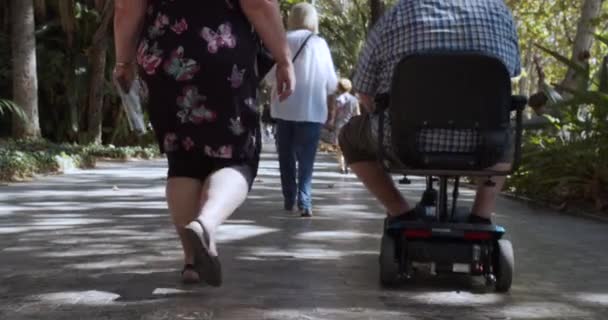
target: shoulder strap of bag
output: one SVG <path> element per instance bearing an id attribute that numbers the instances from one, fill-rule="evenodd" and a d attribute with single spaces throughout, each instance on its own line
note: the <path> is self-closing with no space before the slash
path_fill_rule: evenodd
<path id="1" fill-rule="evenodd" d="M 314 33 L 312 31 L 307 37 L 301 46 L 296 53 L 293 59 L 292 58 L 292 62 L 295 62 L 297 58 L 303 49 L 306 45 L 306 44 L 313 35 L 314 37 Z"/>

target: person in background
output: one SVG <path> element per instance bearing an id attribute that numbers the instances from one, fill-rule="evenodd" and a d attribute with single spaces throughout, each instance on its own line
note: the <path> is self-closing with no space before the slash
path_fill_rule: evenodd
<path id="1" fill-rule="evenodd" d="M 272 117 L 277 120 L 276 135 L 277 139 L 282 189 L 284 200 L 284 209 L 292 213 L 297 205 L 303 217 L 311 217 L 313 213 L 312 208 L 312 179 L 314 163 L 319 142 L 321 129 L 327 120 L 328 110 L 328 97 L 335 92 L 337 85 L 337 77 L 329 48 L 325 40 L 318 36 L 318 17 L 315 8 L 310 4 L 303 2 L 295 5 L 291 10 L 288 21 L 288 28 L 287 39 L 291 50 L 294 54 L 294 66 L 296 74 L 296 88 L 294 94 L 284 101 L 279 101 L 274 94 L 271 107 Z M 272 73 L 268 79 L 274 91 L 281 88 Z"/>
<path id="2" fill-rule="evenodd" d="M 351 94 L 352 84 L 350 80 L 345 78 L 339 79 L 337 96 L 334 101 L 326 127 L 329 134 L 328 140 L 334 145 L 338 145 L 338 135 L 342 128 L 352 117 L 360 114 L 358 98 Z M 348 168 L 340 148 L 338 146 L 337 153 L 341 173 L 345 174 L 348 173 Z"/>
<path id="3" fill-rule="evenodd" d="M 259 45 L 258 34 L 277 61 L 275 72 L 277 100 L 284 100 L 292 93 L 295 83 L 290 49 L 287 44 L 276 0 L 220 0 L 198 1 L 144 0 L 116 0 L 114 20 L 116 59 L 114 78 L 127 93 L 135 79 L 137 67 L 149 93 L 148 113 L 161 151 L 166 153 L 169 166 L 166 193 L 169 210 L 183 246 L 184 258 L 182 281 L 188 283 L 203 281 L 213 286 L 221 286 L 222 279 L 216 244 L 216 230 L 244 201 L 257 173 L 261 146 L 260 122 L 255 98 L 259 80 L 254 68 Z"/>

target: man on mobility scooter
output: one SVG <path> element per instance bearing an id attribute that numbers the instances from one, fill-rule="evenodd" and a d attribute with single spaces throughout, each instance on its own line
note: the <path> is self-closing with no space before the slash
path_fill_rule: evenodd
<path id="1" fill-rule="evenodd" d="M 387 208 L 388 216 L 385 225 L 380 258 L 380 276 L 383 284 L 393 284 L 403 277 L 409 277 L 416 262 L 430 264 L 433 272 L 450 272 L 484 276 L 499 291 L 510 290 L 513 265 L 513 252 L 509 241 L 500 239 L 505 230 L 492 224 L 491 218 L 496 198 L 507 176 L 517 164 L 521 134 L 521 112 L 526 103 L 524 97 L 512 97 L 510 78 L 519 75 L 520 63 L 517 32 L 510 12 L 502 0 L 401 0 L 373 27 L 359 61 L 353 85 L 360 95 L 362 104 L 370 113 L 354 118 L 342 129 L 339 141 L 347 163 L 368 189 Z M 419 205 L 413 208 L 397 189 L 388 171 L 406 174 L 427 176 L 427 188 Z M 474 206 L 463 215 L 456 207 L 458 178 L 463 175 L 479 177 Z M 447 187 L 449 177 L 454 179 L 453 205 L 448 211 Z M 514 133 L 510 123 L 510 111 L 517 111 L 517 125 Z M 433 188 L 433 176 L 440 177 L 439 194 Z"/>

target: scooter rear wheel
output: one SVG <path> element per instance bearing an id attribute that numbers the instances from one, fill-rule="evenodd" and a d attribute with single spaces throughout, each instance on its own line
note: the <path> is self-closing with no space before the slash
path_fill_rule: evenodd
<path id="1" fill-rule="evenodd" d="M 380 269 L 380 281 L 382 285 L 387 286 L 395 285 L 397 283 L 399 275 L 399 269 L 398 256 L 397 256 L 395 239 L 384 232 L 381 240 L 380 257 L 379 261 Z"/>
<path id="2" fill-rule="evenodd" d="M 514 269 L 514 253 L 512 245 L 510 241 L 505 239 L 499 239 L 497 243 L 495 250 L 497 250 L 495 257 L 495 272 L 496 281 L 495 288 L 496 292 L 504 293 L 509 291 L 511 287 Z"/>

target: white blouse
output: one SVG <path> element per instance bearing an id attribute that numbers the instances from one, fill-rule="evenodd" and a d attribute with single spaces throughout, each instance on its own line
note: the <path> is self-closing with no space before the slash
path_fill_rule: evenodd
<path id="1" fill-rule="evenodd" d="M 296 80 L 295 92 L 283 102 L 278 101 L 275 72 L 274 67 L 269 73 L 266 79 L 272 87 L 271 114 L 273 118 L 291 121 L 325 123 L 328 115 L 327 96 L 336 91 L 338 81 L 330 51 L 326 41 L 321 37 L 314 35 L 309 40 L 298 56 L 294 64 Z M 287 32 L 287 39 L 292 55 L 295 55 L 311 32 L 307 30 L 296 30 Z"/>

